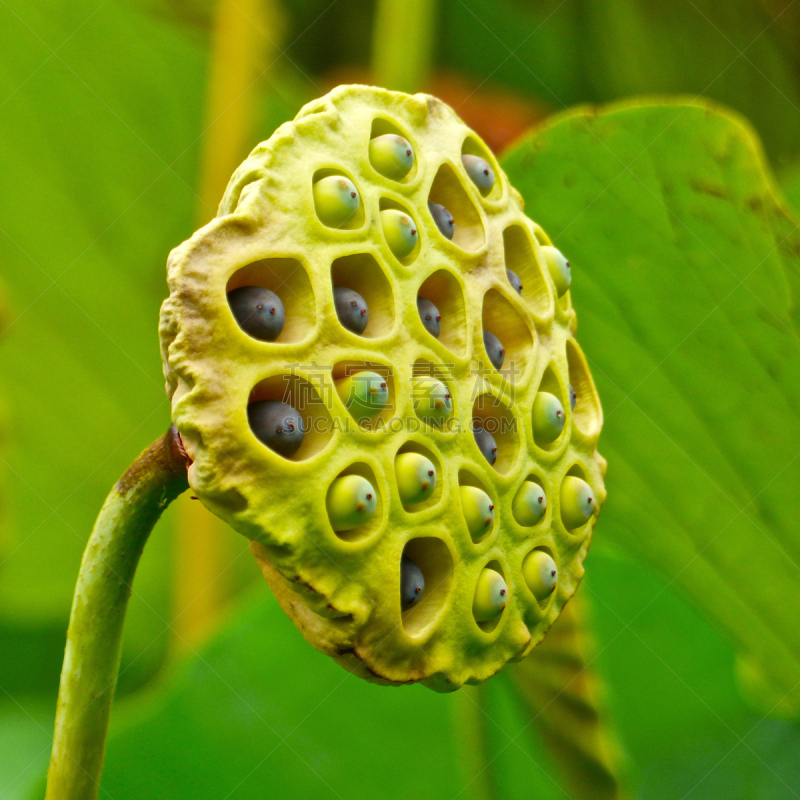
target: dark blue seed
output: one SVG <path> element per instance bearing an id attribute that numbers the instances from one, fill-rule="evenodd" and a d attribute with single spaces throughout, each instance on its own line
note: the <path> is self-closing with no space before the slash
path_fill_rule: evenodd
<path id="1" fill-rule="evenodd" d="M 572 410 L 574 410 L 576 403 L 577 399 L 577 395 L 574 390 L 571 384 L 569 386 L 570 405 Z"/>
<path id="2" fill-rule="evenodd" d="M 277 295 L 268 289 L 258 286 L 243 286 L 228 292 L 227 297 L 231 310 L 237 322 L 244 332 L 256 339 L 263 341 L 274 341 L 280 334 L 284 326 L 285 320 L 284 308 L 281 301 Z"/>
<path id="3" fill-rule="evenodd" d="M 300 414 L 291 406 L 283 402 L 272 400 L 263 400 L 250 403 L 248 407 L 248 418 L 251 429 L 257 438 L 265 445 L 278 454 L 286 458 L 291 458 L 297 451 L 303 442 L 304 434 L 304 425 Z"/>
<path id="4" fill-rule="evenodd" d="M 418 310 L 422 323 L 425 328 L 433 337 L 438 339 L 441 329 L 441 316 L 437 307 L 430 301 L 424 298 L 418 296 L 417 301 Z"/>
<path id="5" fill-rule="evenodd" d="M 510 269 L 506 269 L 507 279 L 508 277 L 509 282 L 518 294 L 521 294 L 522 290 L 522 285 L 521 280 L 517 274 Z"/>
<path id="6" fill-rule="evenodd" d="M 369 321 L 369 309 L 363 297 L 352 289 L 337 286 L 333 288 L 336 313 L 342 325 L 347 329 L 357 334 L 363 333 Z"/>
<path id="7" fill-rule="evenodd" d="M 425 582 L 423 574 L 417 565 L 407 556 L 403 555 L 401 559 L 401 609 L 406 610 L 414 606 L 420 599 L 424 592 Z"/>
<path id="8" fill-rule="evenodd" d="M 484 345 L 490 361 L 495 368 L 499 370 L 504 362 L 505 350 L 499 339 L 491 331 L 483 330 Z"/>
<path id="9" fill-rule="evenodd" d="M 440 232 L 449 240 L 453 239 L 454 229 L 454 220 L 451 214 L 444 206 L 429 201 L 428 205 L 430 212 Z"/>
<path id="10" fill-rule="evenodd" d="M 479 449 L 490 465 L 494 465 L 497 457 L 497 446 L 496 441 L 493 436 L 481 427 L 474 427 L 474 438 Z"/>

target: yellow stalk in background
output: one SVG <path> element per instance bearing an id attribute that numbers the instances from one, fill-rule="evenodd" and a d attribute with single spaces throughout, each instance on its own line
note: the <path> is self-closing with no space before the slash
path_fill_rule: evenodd
<path id="1" fill-rule="evenodd" d="M 283 16 L 277 0 L 218 0 L 214 16 L 196 220 L 198 226 L 204 225 L 214 217 L 230 176 L 260 139 L 258 128 L 264 83 L 269 77 L 271 67 L 280 57 L 279 43 L 283 37 Z M 189 492 L 177 501 L 177 531 L 175 557 L 173 632 L 177 649 L 191 647 L 210 631 L 235 587 L 231 586 L 232 564 L 247 549 L 240 537 L 231 535 L 224 523 L 205 509 Z"/>
<path id="2" fill-rule="evenodd" d="M 431 69 L 434 44 L 436 5 L 435 0 L 377 0 L 375 24 L 373 34 L 372 68 L 374 83 L 385 88 L 412 93 L 419 91 L 427 85 Z"/>

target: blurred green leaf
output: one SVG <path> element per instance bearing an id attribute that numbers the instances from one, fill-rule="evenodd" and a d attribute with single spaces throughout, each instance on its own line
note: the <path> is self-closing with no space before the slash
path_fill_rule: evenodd
<path id="1" fill-rule="evenodd" d="M 526 212 L 540 223 L 573 263 L 573 300 L 579 311 L 581 337 L 604 403 L 606 422 L 601 447 L 609 462 L 608 501 L 598 532 L 659 568 L 721 626 L 782 698 L 800 712 L 800 607 L 796 601 L 800 539 L 795 502 L 800 476 L 800 345 L 797 325 L 797 277 L 800 272 L 800 238 L 796 224 L 776 201 L 757 140 L 743 122 L 710 105 L 673 105 L 644 107 L 622 106 L 599 113 L 582 109 L 555 119 L 507 155 L 503 165 L 526 199 Z"/>

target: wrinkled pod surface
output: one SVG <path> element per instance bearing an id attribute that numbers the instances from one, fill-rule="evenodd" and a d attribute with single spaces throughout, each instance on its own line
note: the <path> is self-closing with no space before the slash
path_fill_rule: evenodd
<path id="1" fill-rule="evenodd" d="M 173 251 L 168 262 L 169 296 L 161 308 L 160 339 L 172 415 L 191 463 L 188 475 L 192 490 L 207 507 L 246 537 L 279 603 L 312 645 L 367 680 L 391 684 L 420 681 L 440 692 L 484 680 L 537 645 L 576 589 L 598 512 L 603 504 L 605 462 L 596 450 L 603 415 L 585 359 L 574 337 L 575 317 L 568 288 L 551 267 L 554 245 L 523 210 L 523 202 L 483 142 L 444 104 L 432 96 L 403 94 L 364 86 L 342 86 L 310 104 L 251 153 L 229 183 L 216 218 Z M 270 341 L 253 337 L 238 321 L 227 295 L 242 286 L 266 289 L 281 299 L 285 320 Z M 564 426 L 545 432 L 533 404 L 542 392 L 559 400 Z M 355 413 L 351 388 L 366 376 L 380 399 L 369 415 Z M 431 335 L 420 316 L 418 296 L 430 301 L 441 315 L 439 336 Z M 531 584 L 532 552 L 544 553 L 546 589 Z M 442 236 L 429 204 L 445 207 L 452 218 L 452 237 Z M 503 342 L 503 363 L 487 360 L 484 330 Z M 491 435 L 497 454 L 487 460 L 474 435 L 476 427 Z M 535 486 L 536 509 L 521 511 L 522 486 Z M 593 497 L 587 516 L 576 488 Z M 570 385 L 577 388 L 577 404 L 570 405 Z M 410 229 L 391 230 L 395 219 Z"/>

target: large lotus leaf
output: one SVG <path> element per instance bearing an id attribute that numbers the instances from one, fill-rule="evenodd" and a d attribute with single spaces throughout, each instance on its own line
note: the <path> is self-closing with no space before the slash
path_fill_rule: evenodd
<path id="1" fill-rule="evenodd" d="M 603 449 L 609 460 L 609 503 L 603 519 L 604 536 L 657 566 L 727 633 L 787 707 L 800 710 L 800 609 L 796 599 L 800 570 L 800 532 L 795 505 L 800 474 L 800 348 L 797 328 L 800 239 L 796 223 L 776 198 L 756 137 L 742 121 L 713 106 L 677 104 L 647 107 L 623 106 L 600 112 L 585 108 L 555 119 L 507 154 L 503 165 L 526 198 L 526 211 L 541 223 L 573 264 L 573 301 L 581 311 L 581 336 L 607 412 Z"/>

